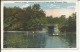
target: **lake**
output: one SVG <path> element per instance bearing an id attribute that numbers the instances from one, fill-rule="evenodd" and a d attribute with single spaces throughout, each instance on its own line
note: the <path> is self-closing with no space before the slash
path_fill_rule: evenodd
<path id="1" fill-rule="evenodd" d="M 4 42 L 3 47 L 6 48 L 76 48 L 76 34 L 67 33 L 63 35 L 55 36 L 51 36 L 46 32 L 38 32 L 34 33 L 30 32 L 26 33 L 28 32 L 4 32 Z"/>

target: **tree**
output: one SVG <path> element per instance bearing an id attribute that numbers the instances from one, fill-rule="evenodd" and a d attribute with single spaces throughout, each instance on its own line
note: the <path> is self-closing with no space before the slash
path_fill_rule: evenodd
<path id="1" fill-rule="evenodd" d="M 21 9 L 17 7 L 12 8 L 8 8 L 4 7 L 4 30 L 21 30 L 19 29 L 23 26 L 22 25 L 24 18 L 24 11 Z"/>
<path id="2" fill-rule="evenodd" d="M 44 20 L 43 19 L 46 17 L 44 11 L 41 9 L 39 4 L 35 4 L 32 6 L 30 6 L 22 9 L 18 7 L 8 8 L 4 7 L 4 30 L 11 30 L 9 31 L 13 30 L 11 31 L 16 30 L 35 30 L 40 28 L 39 25 L 43 22 L 40 22 Z M 35 27 L 36 27 L 36 28 L 35 29 Z M 41 20 L 40 20 L 40 19 L 41 19 Z"/>
<path id="3" fill-rule="evenodd" d="M 35 11 L 39 11 L 41 9 L 39 4 L 34 4 L 32 7 L 33 10 Z"/>
<path id="4" fill-rule="evenodd" d="M 71 31 L 73 32 L 76 31 L 76 14 L 74 12 L 70 17 L 69 15 L 68 22 L 68 31 L 72 32 Z"/>
<path id="5" fill-rule="evenodd" d="M 45 13 L 41 8 L 39 4 L 34 4 L 33 6 L 29 6 L 25 8 L 21 9 L 22 8 L 16 7 L 10 8 L 4 7 L 4 30 L 7 31 L 14 31 L 12 30 L 16 31 L 14 30 L 18 31 L 16 30 L 21 31 L 19 30 L 23 31 L 27 31 L 31 30 L 29 31 L 34 30 L 41 30 L 43 28 L 42 25 L 49 24 L 58 24 L 60 30 L 63 31 L 71 31 L 69 32 L 74 31 L 76 31 L 76 15 L 74 12 L 70 17 L 69 15 L 69 19 L 68 17 L 67 19 L 65 15 L 61 15 L 60 17 L 55 17 L 55 18 L 51 16 L 46 16 Z"/>
<path id="6" fill-rule="evenodd" d="M 69 32 L 75 32 L 76 30 L 76 13 L 74 13 L 70 16 L 68 16 L 70 17 L 66 19 L 66 23 L 63 24 L 65 25 L 61 27 L 61 31 L 64 32 L 64 31 Z"/>

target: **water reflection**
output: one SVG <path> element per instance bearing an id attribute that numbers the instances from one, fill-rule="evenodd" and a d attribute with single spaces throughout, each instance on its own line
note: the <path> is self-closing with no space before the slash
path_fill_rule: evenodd
<path id="1" fill-rule="evenodd" d="M 45 35 L 47 34 L 43 33 L 45 34 L 41 33 L 37 33 L 39 34 L 34 34 L 34 36 L 32 35 L 27 35 L 29 36 L 25 39 L 28 40 L 27 44 L 28 42 L 27 47 L 30 48 L 38 48 L 45 47 L 45 42 L 46 44 L 45 40 L 46 42 L 46 36 Z"/>
<path id="2" fill-rule="evenodd" d="M 70 44 L 67 46 L 71 47 L 74 47 L 75 49 L 76 45 L 76 34 L 74 33 L 66 33 L 66 36 L 65 34 L 64 39 L 66 39 L 66 41 Z"/>
<path id="3" fill-rule="evenodd" d="M 61 36 L 49 36 L 48 33 L 43 33 L 45 32 L 41 33 L 36 32 L 38 33 L 28 33 L 28 34 L 27 36 L 27 32 L 4 32 L 4 48 L 75 48 L 76 46 L 76 35 L 74 34 L 68 34 Z"/>

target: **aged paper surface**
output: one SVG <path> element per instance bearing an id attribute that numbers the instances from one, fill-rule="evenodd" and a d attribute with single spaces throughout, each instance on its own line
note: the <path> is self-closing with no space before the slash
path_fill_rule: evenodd
<path id="1" fill-rule="evenodd" d="M 78 42 L 77 44 L 78 37 L 77 39 L 76 23 L 76 18 L 79 18 L 77 17 L 76 16 L 77 12 L 76 7 L 77 4 L 75 3 L 78 1 L 72 0 L 68 0 L 70 1 L 64 0 L 66 1 L 62 0 L 58 1 L 59 0 L 55 0 L 47 1 L 49 0 L 43 1 L 36 1 L 32 0 L 34 1 L 3 1 L 2 0 L 1 5 L 2 3 L 1 8 L 2 6 L 1 11 L 1 23 L 2 21 L 1 26 L 1 45 L 2 49 L 15 49 L 13 48 L 18 49 L 18 48 L 21 49 L 29 49 L 27 48 L 31 49 L 31 48 L 33 49 L 38 48 L 43 49 L 47 48 L 45 49 L 64 49 L 64 48 L 68 49 L 72 48 L 70 49 L 77 49 L 78 47 Z"/>

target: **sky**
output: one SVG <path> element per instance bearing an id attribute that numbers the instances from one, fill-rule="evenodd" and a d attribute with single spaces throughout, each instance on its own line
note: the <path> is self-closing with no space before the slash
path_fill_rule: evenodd
<path id="1" fill-rule="evenodd" d="M 64 2 L 14 2 L 14 3 L 4 3 L 4 5 L 5 7 L 13 7 L 16 6 L 16 7 L 24 8 L 29 6 L 31 6 L 35 4 L 40 4 L 41 9 L 43 9 L 45 12 L 46 13 L 46 16 L 53 16 L 53 17 L 58 17 L 62 15 L 66 15 L 66 17 L 70 16 L 73 13 L 75 12 L 75 6 L 77 5 L 75 4 L 75 0 L 69 0 L 68 2 L 67 0 L 64 0 Z M 58 1 L 58 0 L 55 1 Z M 69 2 L 69 1 L 71 1 Z M 61 0 L 60 1 L 61 1 Z"/>

